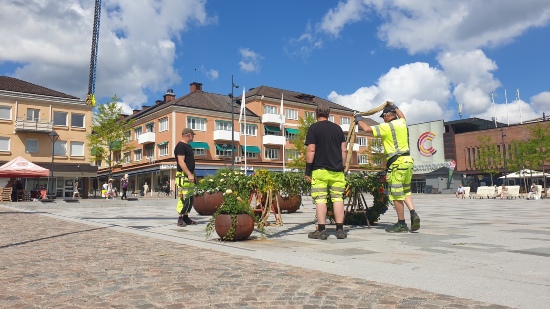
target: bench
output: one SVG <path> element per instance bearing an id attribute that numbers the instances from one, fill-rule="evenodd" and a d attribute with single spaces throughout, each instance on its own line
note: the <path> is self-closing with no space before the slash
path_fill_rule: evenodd
<path id="1" fill-rule="evenodd" d="M 520 188 L 519 184 L 515 186 L 508 186 L 507 189 L 508 189 L 507 192 L 504 193 L 503 197 L 508 199 L 509 198 L 519 198 L 520 196 L 520 192 L 519 194 Z"/>
<path id="2" fill-rule="evenodd" d="M 471 198 L 477 198 L 475 197 L 482 198 L 486 198 L 493 197 L 495 194 L 495 190 L 493 186 L 481 186 L 477 188 L 477 192 L 475 193 L 470 193 L 469 196 Z"/>
<path id="3" fill-rule="evenodd" d="M 535 195 L 534 194 L 534 199 L 532 196 L 532 199 L 537 200 L 541 198 L 542 189 L 542 185 L 536 185 L 537 189 L 537 191 Z M 529 192 L 525 194 L 525 198 L 529 198 Z M 530 191 L 530 186 L 529 189 Z"/>

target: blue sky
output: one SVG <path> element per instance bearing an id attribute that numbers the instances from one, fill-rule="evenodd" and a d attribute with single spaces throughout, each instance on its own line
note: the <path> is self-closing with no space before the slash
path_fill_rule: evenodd
<path id="1" fill-rule="evenodd" d="M 332 1 L 279 0 L 275 1 L 123 0 L 103 0 L 97 74 L 96 93 L 102 102 L 114 94 L 120 96 L 125 112 L 155 103 L 170 87 L 178 96 L 187 95 L 191 81 L 202 82 L 204 91 L 222 94 L 231 93 L 231 74 L 240 87 L 236 92 L 264 85 L 311 94 L 360 111 L 366 111 L 389 99 L 396 102 L 405 113 L 410 123 L 458 119 L 458 105 L 462 103 L 463 117 L 497 118 L 501 122 L 513 124 L 550 113 L 550 60 L 550 2 L 546 0 L 467 0 L 445 1 L 362 0 Z M 83 98 L 87 91 L 94 0 L 30 0 L 26 1 L 0 0 L 0 74 L 15 77 Z M 492 91 L 497 104 L 493 106 L 491 99 Z M 516 91 L 519 87 L 520 100 L 516 100 Z M 505 88 L 509 105 L 505 104 Z"/>

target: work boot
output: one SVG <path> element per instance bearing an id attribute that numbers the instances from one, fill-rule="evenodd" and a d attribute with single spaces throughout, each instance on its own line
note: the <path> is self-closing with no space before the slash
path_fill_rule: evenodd
<path id="1" fill-rule="evenodd" d="M 320 232 L 317 230 L 313 232 L 311 232 L 308 234 L 308 238 L 313 239 L 319 239 L 326 240 L 328 237 L 325 230 L 324 230 Z"/>
<path id="2" fill-rule="evenodd" d="M 178 219 L 177 226 L 184 227 L 186 226 L 186 224 L 183 219 L 183 217 L 179 217 Z"/>
<path id="3" fill-rule="evenodd" d="M 415 211 L 411 216 L 411 231 L 415 231 L 419 230 L 420 226 L 420 219 L 417 213 Z"/>
<path id="4" fill-rule="evenodd" d="M 183 220 L 186 225 L 196 225 L 197 223 L 197 222 L 193 220 L 188 217 L 184 217 Z"/>
<path id="5" fill-rule="evenodd" d="M 397 223 L 391 227 L 386 228 L 385 231 L 389 233 L 406 233 L 409 231 L 407 225 L 404 223 L 399 223 L 399 222 Z"/>
<path id="6" fill-rule="evenodd" d="M 345 230 L 336 230 L 336 238 L 339 239 L 343 239 L 347 238 L 347 234 L 343 231 Z"/>

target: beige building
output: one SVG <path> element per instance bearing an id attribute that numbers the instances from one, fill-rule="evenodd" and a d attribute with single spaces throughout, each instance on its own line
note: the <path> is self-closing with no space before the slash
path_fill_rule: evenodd
<path id="1" fill-rule="evenodd" d="M 53 172 L 54 176 L 53 183 L 57 197 L 72 197 L 75 182 L 79 181 L 79 189 L 82 196 L 87 196 L 89 189 L 89 179 L 96 176 L 97 167 L 90 165 L 86 135 L 90 133 L 92 121 L 92 107 L 87 105 L 79 98 L 14 78 L 0 75 L 0 165 L 20 156 L 45 168 L 52 170 L 52 149 L 54 154 Z M 49 178 L 29 178 L 21 179 L 31 198 L 30 192 L 40 187 L 45 187 L 49 189 L 50 183 Z M 51 131 L 58 133 L 58 139 L 54 144 L 50 138 Z M 1 179 L 1 185 L 5 184 L 8 179 Z"/>
<path id="2" fill-rule="evenodd" d="M 129 173 L 129 190 L 139 193 L 146 181 L 149 188 L 156 191 L 168 181 L 172 186 L 176 170 L 173 149 L 181 138 L 181 131 L 185 128 L 192 128 L 196 134 L 192 146 L 197 164 L 195 172 L 198 177 L 214 173 L 219 168 L 232 166 L 233 159 L 235 168 L 250 173 L 257 169 L 280 170 L 290 170 L 288 164 L 298 156 L 292 141 L 293 136 L 298 133 L 299 118 L 305 118 L 307 113 L 314 115 L 317 104 L 324 103 L 331 107 L 330 121 L 340 125 L 346 134 L 353 120 L 353 110 L 312 95 L 265 86 L 250 89 L 245 95 L 246 109 L 246 125 L 243 118 L 239 124 L 241 93 L 235 93 L 235 103 L 232 111 L 230 96 L 204 92 L 201 83 L 190 83 L 190 90 L 188 94 L 178 98 L 170 88 L 161 100 L 157 100 L 153 106 L 143 106 L 142 110 L 136 110 L 125 119 L 134 119 L 134 129 L 129 133 L 136 149 L 127 153 L 115 153 L 113 160 L 117 164 L 113 172 L 115 179 Z M 369 138 L 360 131 L 352 152 L 352 168 L 357 169 L 359 164 L 366 164 L 368 160 Z M 106 176 L 108 172 L 103 162 L 97 162 L 100 166 L 99 175 Z M 283 111 L 281 111 L 281 96 L 283 100 Z M 235 129 L 232 133 L 232 117 Z M 234 144 L 234 160 L 231 149 Z M 377 124 L 369 119 L 370 124 Z"/>

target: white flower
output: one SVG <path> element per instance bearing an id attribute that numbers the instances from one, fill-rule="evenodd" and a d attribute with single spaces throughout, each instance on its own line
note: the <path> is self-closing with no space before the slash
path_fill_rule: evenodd
<path id="1" fill-rule="evenodd" d="M 232 190 L 231 189 L 227 189 L 225 193 L 227 194 L 231 194 L 232 192 Z"/>

